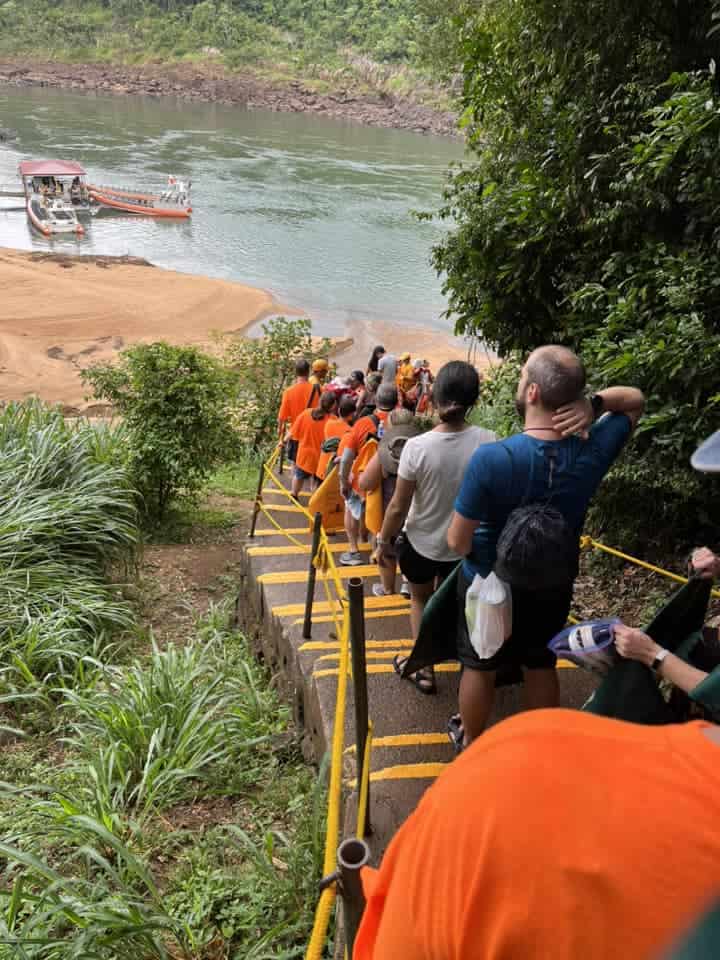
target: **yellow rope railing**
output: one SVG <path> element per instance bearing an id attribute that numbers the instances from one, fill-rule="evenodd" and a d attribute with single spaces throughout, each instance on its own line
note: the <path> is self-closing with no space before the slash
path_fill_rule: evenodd
<path id="1" fill-rule="evenodd" d="M 349 649 L 349 608 L 345 599 L 345 593 L 325 531 L 321 528 L 318 549 L 313 561 L 321 576 L 339 644 L 338 680 L 332 738 L 323 875 L 328 876 L 334 872 L 340 833 L 345 718 L 348 680 L 350 672 Z M 335 883 L 324 888 L 316 906 L 313 928 L 305 954 L 306 960 L 320 960 L 325 946 L 332 908 L 336 897 Z M 267 462 L 263 464 L 263 472 L 268 481 L 306 517 L 310 526 L 315 518 L 287 489 L 273 471 L 279 456 L 278 447 Z M 364 829 L 368 800 L 370 735 L 365 752 L 366 769 L 358 814 L 358 829 Z M 284 534 L 288 541 L 297 546 L 304 546 L 296 537 L 284 530 L 263 504 L 260 496 L 256 505 L 273 526 Z"/>
<path id="2" fill-rule="evenodd" d="M 581 549 L 594 548 L 657 574 L 673 580 L 673 581 L 684 584 L 688 582 L 688 578 L 679 574 L 674 573 L 663 568 L 649 563 L 626 553 L 601 543 L 586 535 L 581 537 L 580 542 Z M 720 591 L 716 590 L 711 590 L 712 596 L 720 599 Z"/>

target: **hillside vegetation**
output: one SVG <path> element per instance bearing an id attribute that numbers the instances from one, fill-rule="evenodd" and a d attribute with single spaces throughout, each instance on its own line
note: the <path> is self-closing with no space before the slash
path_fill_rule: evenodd
<path id="1" fill-rule="evenodd" d="M 235 0 L 204 0 L 184 3 L 167 0 L 108 0 L 102 3 L 97 0 L 6 0 L 0 3 L 0 53 L 31 55 L 64 61 L 141 63 L 209 60 L 233 69 L 252 69 L 276 81 L 296 77 L 328 86 L 354 79 L 408 92 L 416 88 L 417 70 L 429 68 L 420 42 L 440 20 L 439 15 L 408 0 L 361 0 L 355 4 L 339 0 Z"/>
<path id="2" fill-rule="evenodd" d="M 456 40 L 449 53 L 463 60 L 464 124 L 474 161 L 454 173 L 446 194 L 445 216 L 452 231 L 435 251 L 435 266 L 444 274 L 457 332 L 477 334 L 506 357 L 519 356 L 543 342 L 562 342 L 581 352 L 596 386 L 625 382 L 642 388 L 648 399 L 647 413 L 631 450 L 603 488 L 594 517 L 616 542 L 643 549 L 653 540 L 715 542 L 720 519 L 713 480 L 693 473 L 687 460 L 697 443 L 720 425 L 720 230 L 717 222 L 720 205 L 720 102 L 715 58 L 720 28 L 720 4 L 715 0 L 647 4 L 630 0 L 606 0 L 593 4 L 569 0 L 490 0 L 481 6 L 466 2 L 454 19 Z M 498 393 L 512 409 L 512 367 L 507 384 L 498 384 Z"/>

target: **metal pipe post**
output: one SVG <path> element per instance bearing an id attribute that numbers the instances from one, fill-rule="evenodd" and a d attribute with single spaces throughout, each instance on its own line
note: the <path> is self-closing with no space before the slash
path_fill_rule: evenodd
<path id="1" fill-rule="evenodd" d="M 348 586 L 352 667 L 355 719 L 355 735 L 358 803 L 364 774 L 365 753 L 369 727 L 369 718 L 364 610 L 364 596 L 363 579 L 356 577 L 350 579 Z M 371 833 L 369 791 L 365 827 L 365 834 Z"/>
<path id="2" fill-rule="evenodd" d="M 340 881 L 340 892 L 343 902 L 343 912 L 345 935 L 345 942 L 348 957 L 352 956 L 356 935 L 365 907 L 365 900 L 360 875 L 361 868 L 366 865 L 369 859 L 369 850 L 367 844 L 361 839 L 346 839 L 339 846 L 337 856 Z"/>
<path id="3" fill-rule="evenodd" d="M 261 462 L 257 488 L 252 519 L 249 533 L 249 537 L 254 538 L 257 520 L 260 510 L 260 505 L 262 501 L 262 490 L 264 482 L 264 477 L 265 471 L 264 462 Z"/>
<path id="4" fill-rule="evenodd" d="M 278 471 L 280 475 L 282 475 L 284 467 L 285 443 L 281 437 L 280 450 Z"/>
<path id="5" fill-rule="evenodd" d="M 312 622 L 312 612 L 314 600 L 315 587 L 317 570 L 314 562 L 318 551 L 320 540 L 322 517 L 322 513 L 316 512 L 314 518 L 312 536 L 312 541 L 310 557 L 304 618 L 302 636 L 306 640 L 311 638 Z"/>

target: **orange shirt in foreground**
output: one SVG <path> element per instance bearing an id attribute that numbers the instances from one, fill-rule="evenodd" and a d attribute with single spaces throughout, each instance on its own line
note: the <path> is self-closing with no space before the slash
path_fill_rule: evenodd
<path id="1" fill-rule="evenodd" d="M 278 418 L 282 422 L 289 421 L 291 426 L 307 406 L 314 386 L 307 381 L 298 381 L 283 392 Z M 313 408 L 318 406 L 320 398 L 320 391 L 316 389 L 312 404 Z"/>
<path id="2" fill-rule="evenodd" d="M 569 710 L 541 710 L 514 716 L 485 733 L 441 775 L 388 847 L 379 870 L 362 872 L 368 902 L 353 952 L 356 960 L 654 960 L 697 916 L 720 887 L 720 748 L 701 731 L 709 725 L 700 721 L 680 726 L 640 726 Z"/>
<path id="3" fill-rule="evenodd" d="M 302 411 L 295 421 L 292 428 L 291 437 L 298 441 L 298 449 L 295 462 L 297 467 L 309 474 L 316 474 L 326 425 L 329 419 L 334 418 L 326 414 L 316 420 L 313 416 L 314 409 L 307 409 Z"/>
<path id="4" fill-rule="evenodd" d="M 325 422 L 324 439 L 328 439 L 336 437 L 341 438 L 350 431 L 351 427 L 347 421 L 337 417 L 331 417 Z M 317 467 L 317 476 L 324 479 L 329 461 L 338 452 L 332 453 L 324 453 L 321 451 Z"/>

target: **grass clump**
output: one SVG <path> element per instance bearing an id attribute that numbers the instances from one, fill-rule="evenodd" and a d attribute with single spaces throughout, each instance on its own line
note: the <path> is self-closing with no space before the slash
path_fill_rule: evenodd
<path id="1" fill-rule="evenodd" d="M 234 687 L 225 667 L 222 650 L 216 645 L 204 646 L 194 643 L 181 648 L 171 645 L 162 651 L 154 645 L 149 660 L 136 660 L 128 669 L 108 668 L 99 684 L 79 691 L 67 690 L 64 701 L 74 717 L 72 743 L 91 771 L 94 792 L 101 796 L 101 806 L 116 810 L 132 810 L 139 813 L 168 806 L 187 795 L 189 782 L 203 779 L 211 766 L 227 756 L 230 749 L 226 728 Z"/>
<path id="2" fill-rule="evenodd" d="M 66 685 L 70 677 L 76 681 L 100 654 L 113 635 L 134 625 L 134 612 L 111 583 L 110 570 L 119 562 L 132 560 L 140 538 L 134 496 L 123 463 L 124 439 L 120 430 L 95 427 L 85 422 L 68 426 L 59 411 L 31 400 L 7 405 L 0 413 L 0 660 L 0 691 L 5 702 L 31 695 L 46 696 L 51 688 Z"/>

